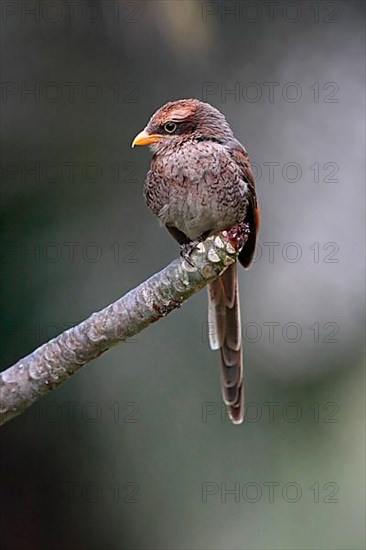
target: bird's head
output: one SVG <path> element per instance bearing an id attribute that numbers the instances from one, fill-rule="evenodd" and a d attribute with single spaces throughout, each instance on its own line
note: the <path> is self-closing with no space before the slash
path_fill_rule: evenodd
<path id="1" fill-rule="evenodd" d="M 149 145 L 154 152 L 157 153 L 164 151 L 167 147 L 178 146 L 188 139 L 210 139 L 224 143 L 231 138 L 233 138 L 233 134 L 223 114 L 211 105 L 195 99 L 185 99 L 167 103 L 154 113 L 144 130 L 137 135 L 132 143 L 132 148 L 136 145 Z"/>

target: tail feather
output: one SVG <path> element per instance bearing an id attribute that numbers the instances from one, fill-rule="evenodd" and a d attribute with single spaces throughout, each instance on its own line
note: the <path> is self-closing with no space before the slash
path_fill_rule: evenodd
<path id="1" fill-rule="evenodd" d="M 237 267 L 234 263 L 224 273 L 221 277 L 209 285 L 208 293 L 209 299 L 209 324 L 210 344 L 212 349 L 220 349 L 222 369 L 221 379 L 223 399 L 227 406 L 230 418 L 236 425 L 243 421 L 244 403 L 243 378 L 243 361 L 241 341 L 241 324 L 237 274 Z"/>

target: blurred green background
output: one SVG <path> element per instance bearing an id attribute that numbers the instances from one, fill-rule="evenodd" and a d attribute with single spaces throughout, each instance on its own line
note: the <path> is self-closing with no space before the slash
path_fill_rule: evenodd
<path id="1" fill-rule="evenodd" d="M 263 220 L 257 259 L 251 270 L 240 272 L 245 348 L 248 421 L 238 428 L 227 421 L 220 396 L 219 357 L 208 349 L 206 329 L 206 295 L 203 291 L 180 309 L 125 344 L 114 348 L 1 430 L 2 548 L 102 549 L 364 549 L 364 246 L 364 6 L 362 2 L 319 2 L 91 1 L 72 2 L 2 1 L 2 152 L 1 157 L 2 269 L 1 348 L 4 369 L 47 340 L 111 302 L 177 257 L 178 247 L 147 210 L 141 192 L 151 155 L 146 149 L 130 150 L 131 141 L 155 110 L 166 101 L 193 96 L 207 101 L 224 112 L 238 139 L 247 147 L 256 173 Z"/>

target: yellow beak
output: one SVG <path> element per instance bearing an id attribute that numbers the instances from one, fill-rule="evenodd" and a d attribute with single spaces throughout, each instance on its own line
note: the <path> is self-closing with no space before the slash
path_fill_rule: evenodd
<path id="1" fill-rule="evenodd" d="M 154 134 L 150 134 L 145 130 L 143 130 L 135 137 L 132 143 L 132 148 L 136 146 L 140 146 L 147 145 L 154 143 L 161 139 L 163 137 L 162 135 Z"/>

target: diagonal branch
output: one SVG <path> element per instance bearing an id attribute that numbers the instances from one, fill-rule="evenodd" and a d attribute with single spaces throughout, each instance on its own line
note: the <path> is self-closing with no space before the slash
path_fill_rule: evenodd
<path id="1" fill-rule="evenodd" d="M 237 240 L 226 232 L 210 237 L 192 250 L 189 263 L 181 257 L 115 302 L 97 313 L 93 313 L 89 318 L 43 345 L 8 369 L 0 373 L 0 425 L 21 413 L 39 398 L 60 385 L 83 366 L 116 344 L 140 332 L 149 325 L 163 317 L 178 307 L 191 296 L 212 281 L 237 259 L 237 255 L 243 244 L 243 240 Z"/>

